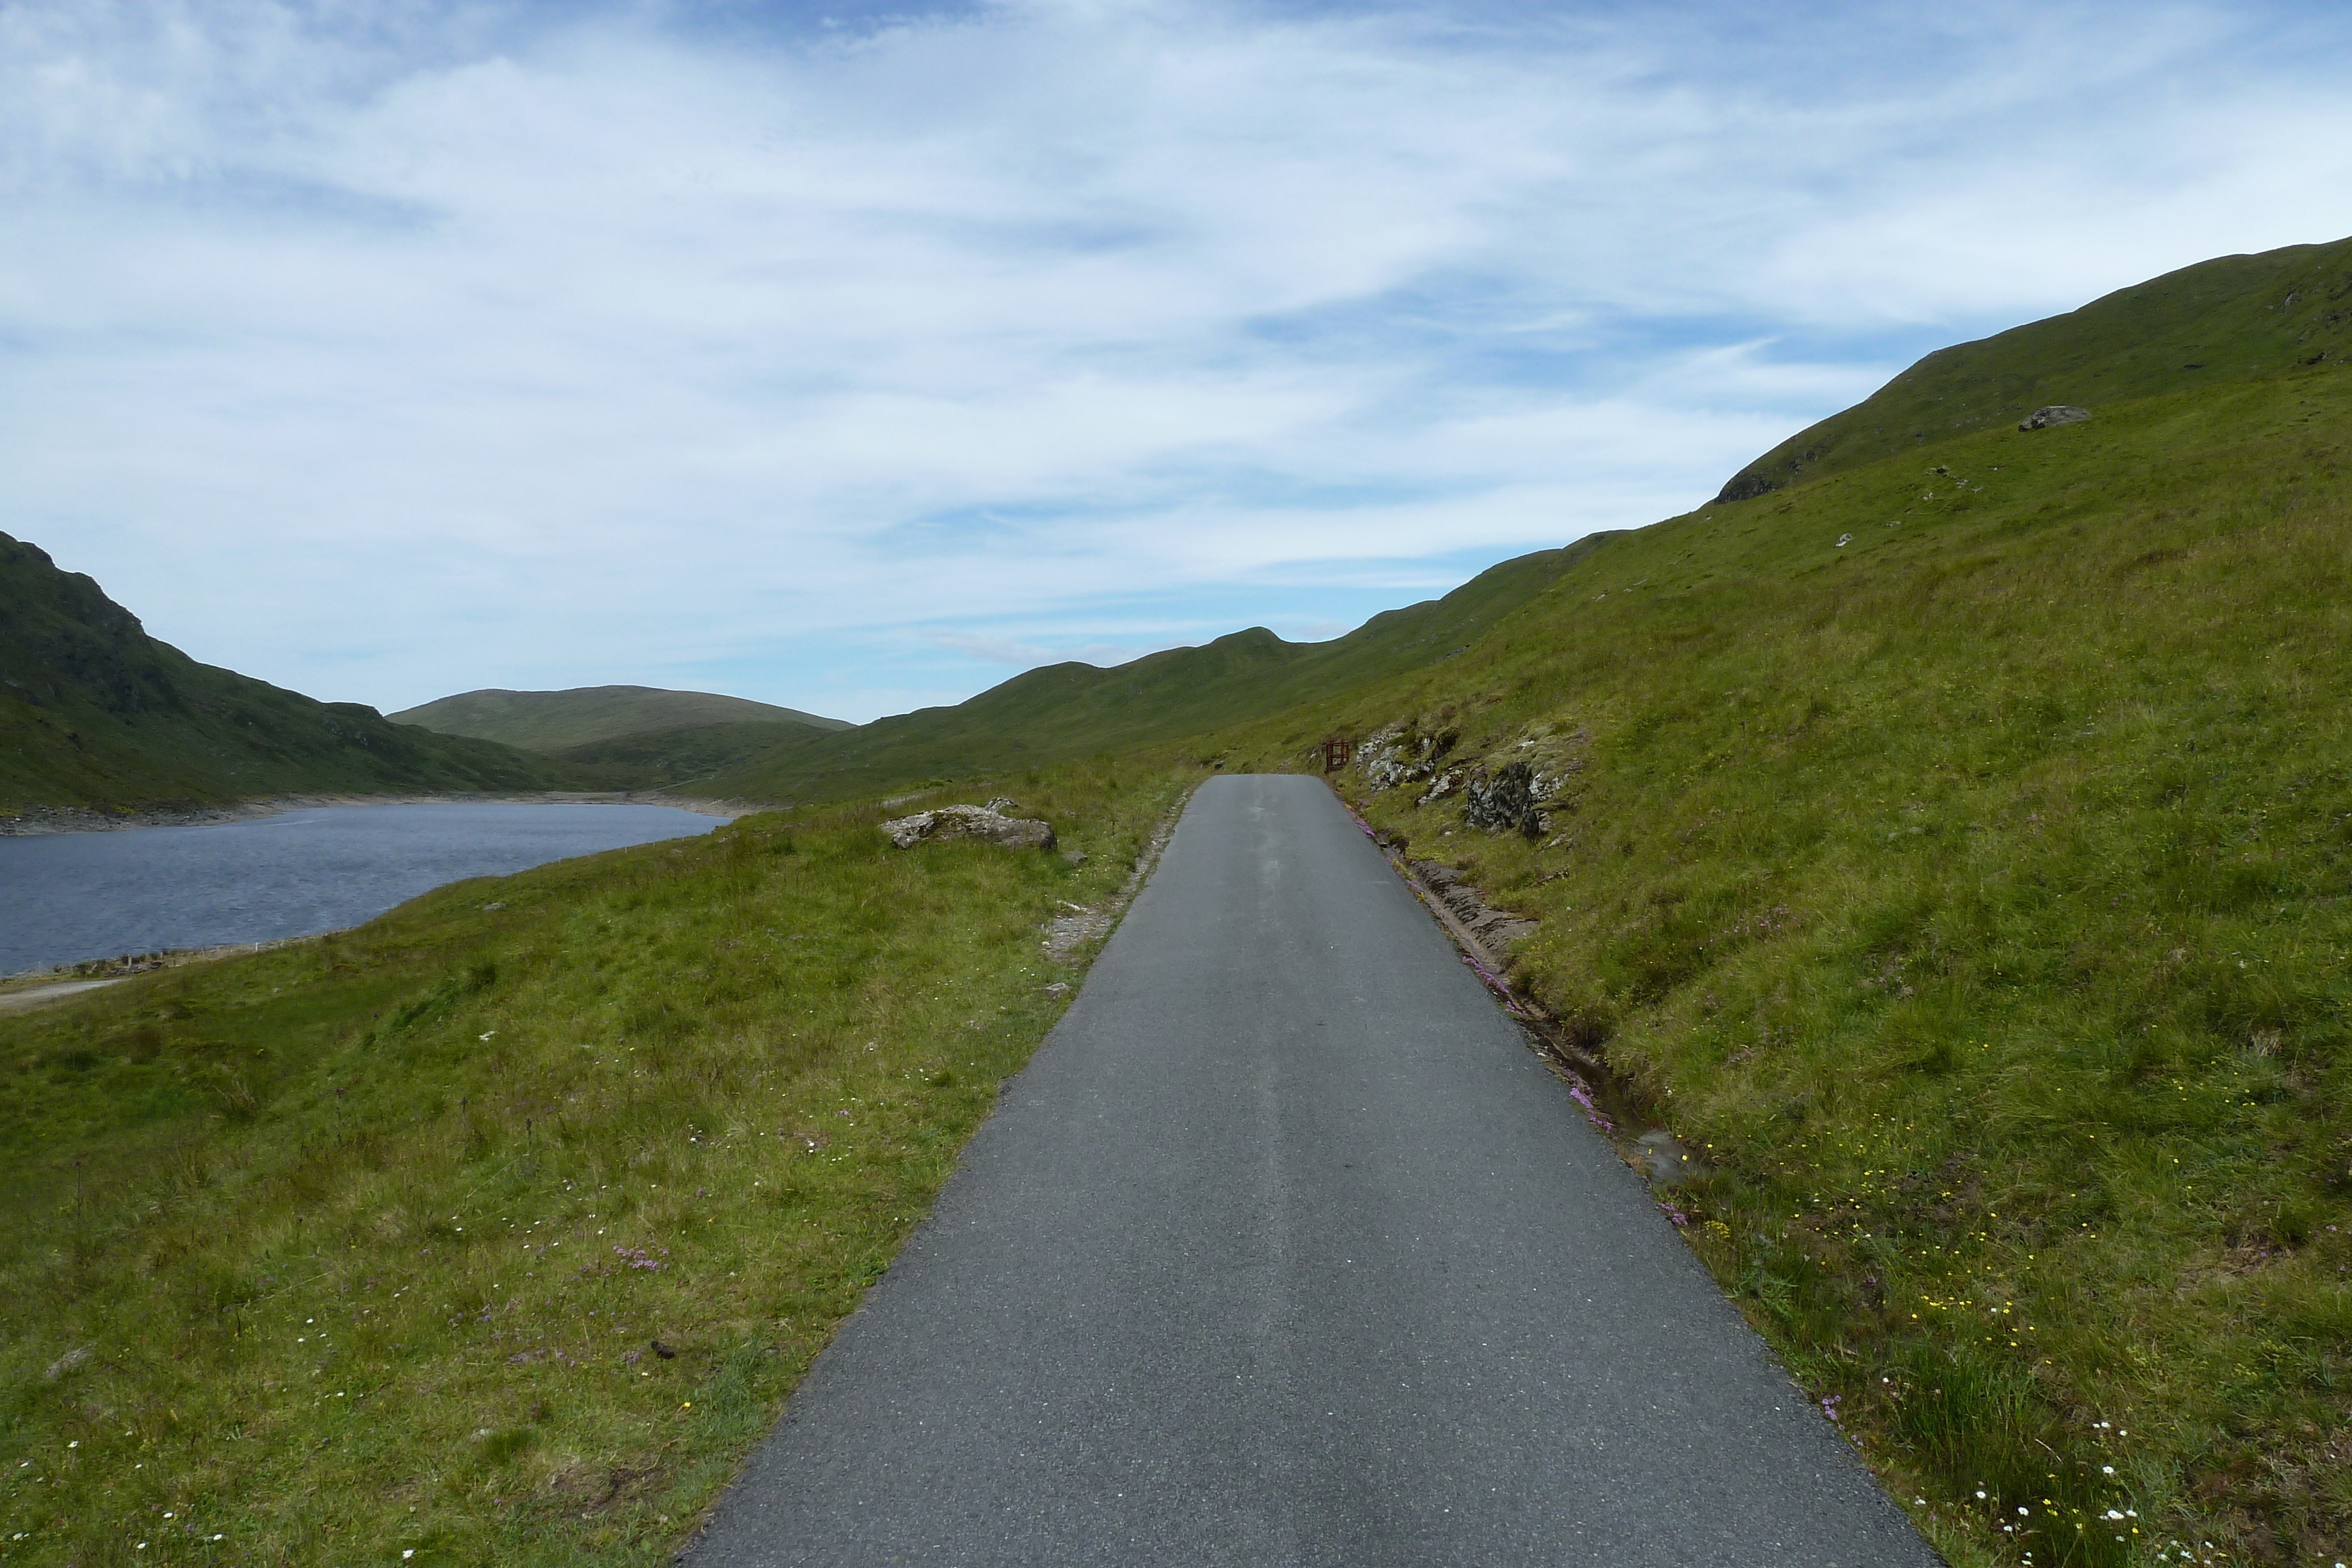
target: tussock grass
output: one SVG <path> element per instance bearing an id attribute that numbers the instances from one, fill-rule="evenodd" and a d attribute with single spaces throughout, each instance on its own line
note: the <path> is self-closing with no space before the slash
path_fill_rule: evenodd
<path id="1" fill-rule="evenodd" d="M 2279 382 L 2147 400 L 2063 430 L 1991 433 L 1612 539 L 1470 652 L 1429 672 L 1228 739 L 1234 762 L 1296 766 L 1325 731 L 1412 722 L 1473 768 L 1538 756 L 1561 779 L 1539 839 L 1469 829 L 1459 794 L 1417 806 L 1427 782 L 1378 791 L 1359 773 L 1345 781 L 1376 824 L 1471 873 L 1493 903 L 1540 916 L 1515 974 L 1622 1073 L 1639 1101 L 1713 1166 L 1677 1198 L 1693 1245 L 1956 1562 L 2336 1562 L 2352 1547 L 2352 805 L 2351 374 L 2315 371 Z"/>
<path id="2" fill-rule="evenodd" d="M 651 1563 L 674 1549 L 840 1320 L 885 1269 L 1009 1076 L 1060 1013 L 1038 928 L 1061 899 L 1091 902 L 1116 886 L 1181 781 L 1091 763 L 1012 784 L 1089 862 L 960 843 L 888 850 L 872 808 L 750 817 L 718 833 L 444 888 L 358 930 L 252 956 L 152 975 L 0 1025 L 0 1555 L 14 1563 Z"/>

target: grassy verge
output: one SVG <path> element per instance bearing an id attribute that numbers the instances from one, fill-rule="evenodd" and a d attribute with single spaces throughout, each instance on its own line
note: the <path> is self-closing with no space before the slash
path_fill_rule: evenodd
<path id="1" fill-rule="evenodd" d="M 1611 1060 L 1650 1111 L 1713 1166 L 1677 1202 L 1694 1246 L 1956 1562 L 2337 1562 L 2352 1547 L 2352 669 L 2351 375 L 2316 374 L 2280 383 L 2147 401 L 2062 431 L 1990 434 L 1613 539 L 1475 648 L 1422 675 L 1227 739 L 1231 762 L 1295 765 L 1327 730 L 1405 726 L 1401 758 L 1440 752 L 1429 774 L 1382 790 L 1359 770 L 1346 785 L 1378 825 L 1471 873 L 1493 903 L 1541 917 L 1516 976 Z M 1535 838 L 1469 825 L 1466 784 L 1527 760 L 1546 809 Z"/>
<path id="2" fill-rule="evenodd" d="M 115 1563 L 651 1563 L 675 1548 L 825 1340 L 919 1220 L 965 1140 L 1060 1012 L 1038 931 L 1059 900 L 1095 902 L 1115 886 L 1182 780 L 1094 763 L 1010 783 L 1088 862 L 959 843 L 889 851 L 869 809 L 751 817 L 702 841 L 649 846 L 441 890 L 358 930 L 240 959 L 163 971 L 0 1024 L 0 1562 Z"/>

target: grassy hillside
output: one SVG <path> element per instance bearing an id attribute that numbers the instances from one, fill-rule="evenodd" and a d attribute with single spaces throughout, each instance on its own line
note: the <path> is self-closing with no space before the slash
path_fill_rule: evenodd
<path id="1" fill-rule="evenodd" d="M 1843 471 L 1938 443 L 1953 435 L 2013 425 L 2036 408 L 2055 403 L 2101 409 L 2119 402 L 2285 375 L 2305 365 L 2342 364 L 2352 352 L 2352 239 L 2210 260 L 2111 294 L 2075 311 L 1929 354 L 1865 402 L 1800 433 L 1732 477 L 1718 501 L 1748 497 L 1807 476 Z"/>
<path id="2" fill-rule="evenodd" d="M 571 778 L 562 765 L 489 743 L 437 736 L 387 720 L 361 704 L 326 704 L 203 664 L 148 636 L 135 616 L 109 600 L 89 577 L 60 571 L 41 549 L 0 533 L 0 814 L 38 806 L 138 807 L 299 791 L 471 790 L 564 787 Z"/>
<path id="3" fill-rule="evenodd" d="M 752 723 L 782 723 L 825 731 L 849 728 L 845 722 L 730 695 L 628 685 L 611 685 L 546 692 L 528 692 L 486 689 L 445 697 L 391 716 L 394 720 L 448 735 L 476 737 L 537 751 L 556 752 L 644 734 Z"/>
<path id="4" fill-rule="evenodd" d="M 1674 1198 L 1696 1248 L 1957 1561 L 2328 1563 L 2352 1552 L 2352 375 L 2329 362 L 2297 373 L 2102 404 L 2094 423 L 2021 434 L 2006 423 L 1611 539 L 1454 660 L 1227 737 L 1233 765 L 1295 766 L 1328 728 L 1391 733 L 1435 769 L 1392 789 L 1345 776 L 1372 821 L 1538 922 L 1514 976 L 1621 1075 L 1633 1125 L 1664 1124 L 1713 1169 Z M 1467 821 L 1467 785 L 1528 764 L 1542 814 L 1492 832 Z"/>
<path id="5" fill-rule="evenodd" d="M 772 800 L 827 800 L 870 794 L 929 779 L 973 778 L 1065 758 L 1108 753 L 1192 734 L 1234 719 L 1276 711 L 1388 674 L 1449 658 L 1545 586 L 1595 540 L 1538 553 L 1499 564 L 1442 599 L 1381 614 L 1347 636 L 1321 643 L 1290 644 L 1262 627 L 1234 633 L 1201 647 L 1166 651 L 1108 670 L 1073 662 L 1027 672 L 959 706 L 888 717 L 838 734 L 795 741 L 722 771 L 696 788 L 717 796 Z"/>
<path id="6" fill-rule="evenodd" d="M 889 850 L 871 810 L 745 819 L 709 838 L 646 847 L 443 889 L 361 929 L 249 957 L 163 972 L 0 1024 L 0 1553 L 20 1564 L 225 1563 L 656 1563 L 667 1560 L 831 1333 L 920 1218 L 962 1144 L 1063 1008 L 1037 928 L 1066 901 L 1102 900 L 1182 785 L 1081 765 L 1013 786 L 1089 862 L 964 842 Z"/>
<path id="7" fill-rule="evenodd" d="M 574 770 L 586 787 L 618 789 L 673 789 L 694 794 L 717 774 L 760 756 L 779 757 L 829 732 L 791 722 L 745 722 L 635 734 L 562 749 L 551 754 Z"/>

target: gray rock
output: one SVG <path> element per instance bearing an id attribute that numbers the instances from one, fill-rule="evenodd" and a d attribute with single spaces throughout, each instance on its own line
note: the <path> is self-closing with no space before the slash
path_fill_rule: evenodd
<path id="1" fill-rule="evenodd" d="M 1088 858 L 1085 852 L 1075 850 L 1064 852 L 1061 857 L 1066 862 L 1074 868 L 1083 866 Z"/>
<path id="2" fill-rule="evenodd" d="M 1044 821 L 1010 818 L 986 807 L 953 804 L 879 824 L 895 846 L 905 850 L 919 843 L 970 837 L 1002 847 L 1054 850 L 1057 841 L 1052 826 Z"/>
<path id="3" fill-rule="evenodd" d="M 1468 825 L 1492 832 L 1517 831 L 1531 838 L 1540 835 L 1540 823 L 1529 765 L 1523 761 L 1514 761 L 1492 775 L 1475 778 L 1465 790 L 1465 819 Z"/>
<path id="4" fill-rule="evenodd" d="M 2072 405 L 2045 405 L 2026 417 L 2019 425 L 2020 431 L 2029 431 L 2084 422 L 2092 417 L 2088 410 Z"/>

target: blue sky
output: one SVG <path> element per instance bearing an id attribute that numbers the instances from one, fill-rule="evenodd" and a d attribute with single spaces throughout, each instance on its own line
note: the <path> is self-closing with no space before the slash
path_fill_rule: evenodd
<path id="1" fill-rule="evenodd" d="M 1858 399 L 1914 358 L 2201 258 L 2352 234 L 2352 23 L 2339 8 L 2193 5 L 749 5 L 0 4 L 0 528 L 45 546 L 194 655 L 321 696 L 398 708 L 456 690 L 631 682 L 724 690 L 856 719 L 966 696 L 1040 661 L 1118 659 L 1260 622 L 1298 638 L 1328 636 L 1516 554 L 1681 512 L 1788 433 Z"/>

